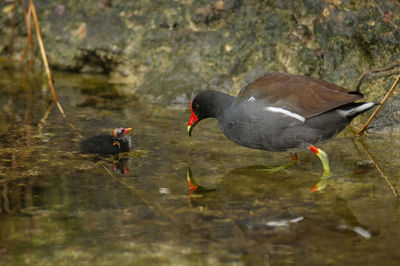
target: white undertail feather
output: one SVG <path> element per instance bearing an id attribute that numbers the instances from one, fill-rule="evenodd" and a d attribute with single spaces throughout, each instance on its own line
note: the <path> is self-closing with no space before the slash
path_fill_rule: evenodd
<path id="1" fill-rule="evenodd" d="M 341 110 L 339 109 L 337 110 L 341 115 L 346 117 L 350 117 L 363 112 L 363 111 L 368 109 L 375 105 L 375 104 L 371 102 L 367 102 L 363 104 L 351 109 L 345 110 Z"/>

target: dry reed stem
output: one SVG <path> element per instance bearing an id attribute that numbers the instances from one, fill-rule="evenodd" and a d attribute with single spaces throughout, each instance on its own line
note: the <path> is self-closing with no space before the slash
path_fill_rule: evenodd
<path id="1" fill-rule="evenodd" d="M 36 10 L 34 5 L 33 0 L 29 0 L 30 7 L 32 14 L 37 35 L 39 46 L 41 53 L 43 63 L 45 67 L 46 72 L 49 85 L 50 86 L 53 97 L 54 102 L 56 102 L 59 110 L 63 117 L 66 118 L 66 116 L 63 110 L 63 109 L 59 103 L 56 95 L 52 78 L 50 70 L 48 63 L 46 54 L 44 46 L 42 39 L 41 33 L 38 21 L 37 16 Z"/>
<path id="2" fill-rule="evenodd" d="M 29 47 L 31 47 L 30 52 L 31 50 L 31 55 L 29 60 L 25 74 L 26 79 L 27 78 L 33 63 L 34 55 L 34 41 L 32 36 L 31 23 L 31 11 L 30 5 L 27 11 L 26 9 L 25 2 L 26 1 L 22 1 L 22 5 L 23 9 L 25 22 L 27 29 L 27 43 L 25 47 L 23 55 L 21 59 L 20 68 L 21 72 L 22 72 L 25 59 L 29 50 Z"/>
<path id="3" fill-rule="evenodd" d="M 362 141 L 357 141 L 361 146 L 363 150 L 367 155 L 374 165 L 380 174 L 392 191 L 392 192 L 396 198 L 399 198 L 399 195 L 396 189 L 392 184 L 390 181 L 391 180 L 387 177 L 378 163 L 374 158 L 373 156 L 368 150 L 365 145 Z"/>
<path id="4" fill-rule="evenodd" d="M 54 102 L 53 100 L 47 109 L 44 115 L 40 120 L 38 126 L 38 132 L 41 133 L 43 129 L 43 127 L 46 123 L 48 117 L 53 106 L 54 106 Z"/>
<path id="5" fill-rule="evenodd" d="M 13 6 L 10 13 L 11 15 L 10 19 L 11 21 L 11 28 L 10 45 L 9 54 L 9 58 L 10 60 L 13 54 L 14 34 L 15 28 L 15 27 L 14 10 L 15 12 L 18 1 L 14 1 Z"/>

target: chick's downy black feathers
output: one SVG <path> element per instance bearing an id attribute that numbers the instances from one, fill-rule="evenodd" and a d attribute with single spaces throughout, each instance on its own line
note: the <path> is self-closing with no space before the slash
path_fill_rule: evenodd
<path id="1" fill-rule="evenodd" d="M 126 135 L 131 131 L 131 128 L 118 128 L 114 130 L 112 135 L 103 134 L 89 137 L 80 141 L 79 144 L 81 151 L 86 153 L 105 154 L 117 154 L 123 152 L 128 152 L 131 147 L 131 137 Z"/>

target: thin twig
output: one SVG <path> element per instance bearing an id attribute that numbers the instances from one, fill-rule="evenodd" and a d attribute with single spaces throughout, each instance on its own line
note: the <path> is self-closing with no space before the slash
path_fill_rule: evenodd
<path id="1" fill-rule="evenodd" d="M 383 105 L 390 96 L 394 91 L 396 87 L 400 80 L 400 75 L 398 75 L 397 79 L 396 79 L 391 88 L 385 96 L 378 107 L 370 117 L 366 123 L 356 134 L 356 136 L 360 136 L 366 129 L 372 121 L 376 115 L 381 109 Z"/>
<path id="2" fill-rule="evenodd" d="M 374 2 L 374 3 L 377 8 L 383 19 L 384 23 L 388 23 L 392 25 L 392 26 L 398 30 L 400 30 L 400 27 L 395 24 L 394 23 L 391 19 L 391 11 L 390 13 L 388 12 L 384 13 L 379 7 L 375 1 Z"/>
<path id="3" fill-rule="evenodd" d="M 386 75 L 384 76 L 400 73 L 400 64 L 398 63 L 388 66 L 379 68 L 377 68 L 366 71 L 359 76 L 357 80 L 357 84 L 355 86 L 353 90 L 357 91 L 361 90 L 360 89 L 361 84 L 366 77 L 370 75 Z"/>
<path id="4" fill-rule="evenodd" d="M 79 132 L 77 128 L 72 124 L 73 123 L 69 121 L 68 118 L 65 117 L 65 121 L 67 124 L 69 126 L 73 129 L 75 130 L 77 136 L 82 139 L 83 137 Z M 56 103 L 59 104 L 59 102 Z"/>

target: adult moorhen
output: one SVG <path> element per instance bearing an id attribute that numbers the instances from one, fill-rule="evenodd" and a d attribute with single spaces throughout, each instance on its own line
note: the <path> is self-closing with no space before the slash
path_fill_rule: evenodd
<path id="1" fill-rule="evenodd" d="M 111 154 L 117 154 L 123 152 L 128 152 L 131 147 L 131 137 L 126 135 L 133 129 L 129 128 L 118 128 L 114 130 L 112 135 L 103 134 L 94 136 L 84 139 L 79 142 L 80 147 L 83 152 L 89 153 L 104 154 L 102 155 Z"/>
<path id="2" fill-rule="evenodd" d="M 203 119 L 211 117 L 217 119 L 220 128 L 227 138 L 240 145 L 251 148 L 272 151 L 284 151 L 308 148 L 316 154 L 321 159 L 324 169 L 324 176 L 330 176 L 328 158 L 325 152 L 314 146 L 318 143 L 334 136 L 346 127 L 354 117 L 372 108 L 375 104 L 371 102 L 354 102 L 364 97 L 360 92 L 350 92 L 336 85 L 308 77 L 281 73 L 272 73 L 256 80 L 242 89 L 236 97 L 215 91 L 202 91 L 194 98 L 191 104 L 191 117 L 187 127 L 189 136 L 197 123 Z"/>

